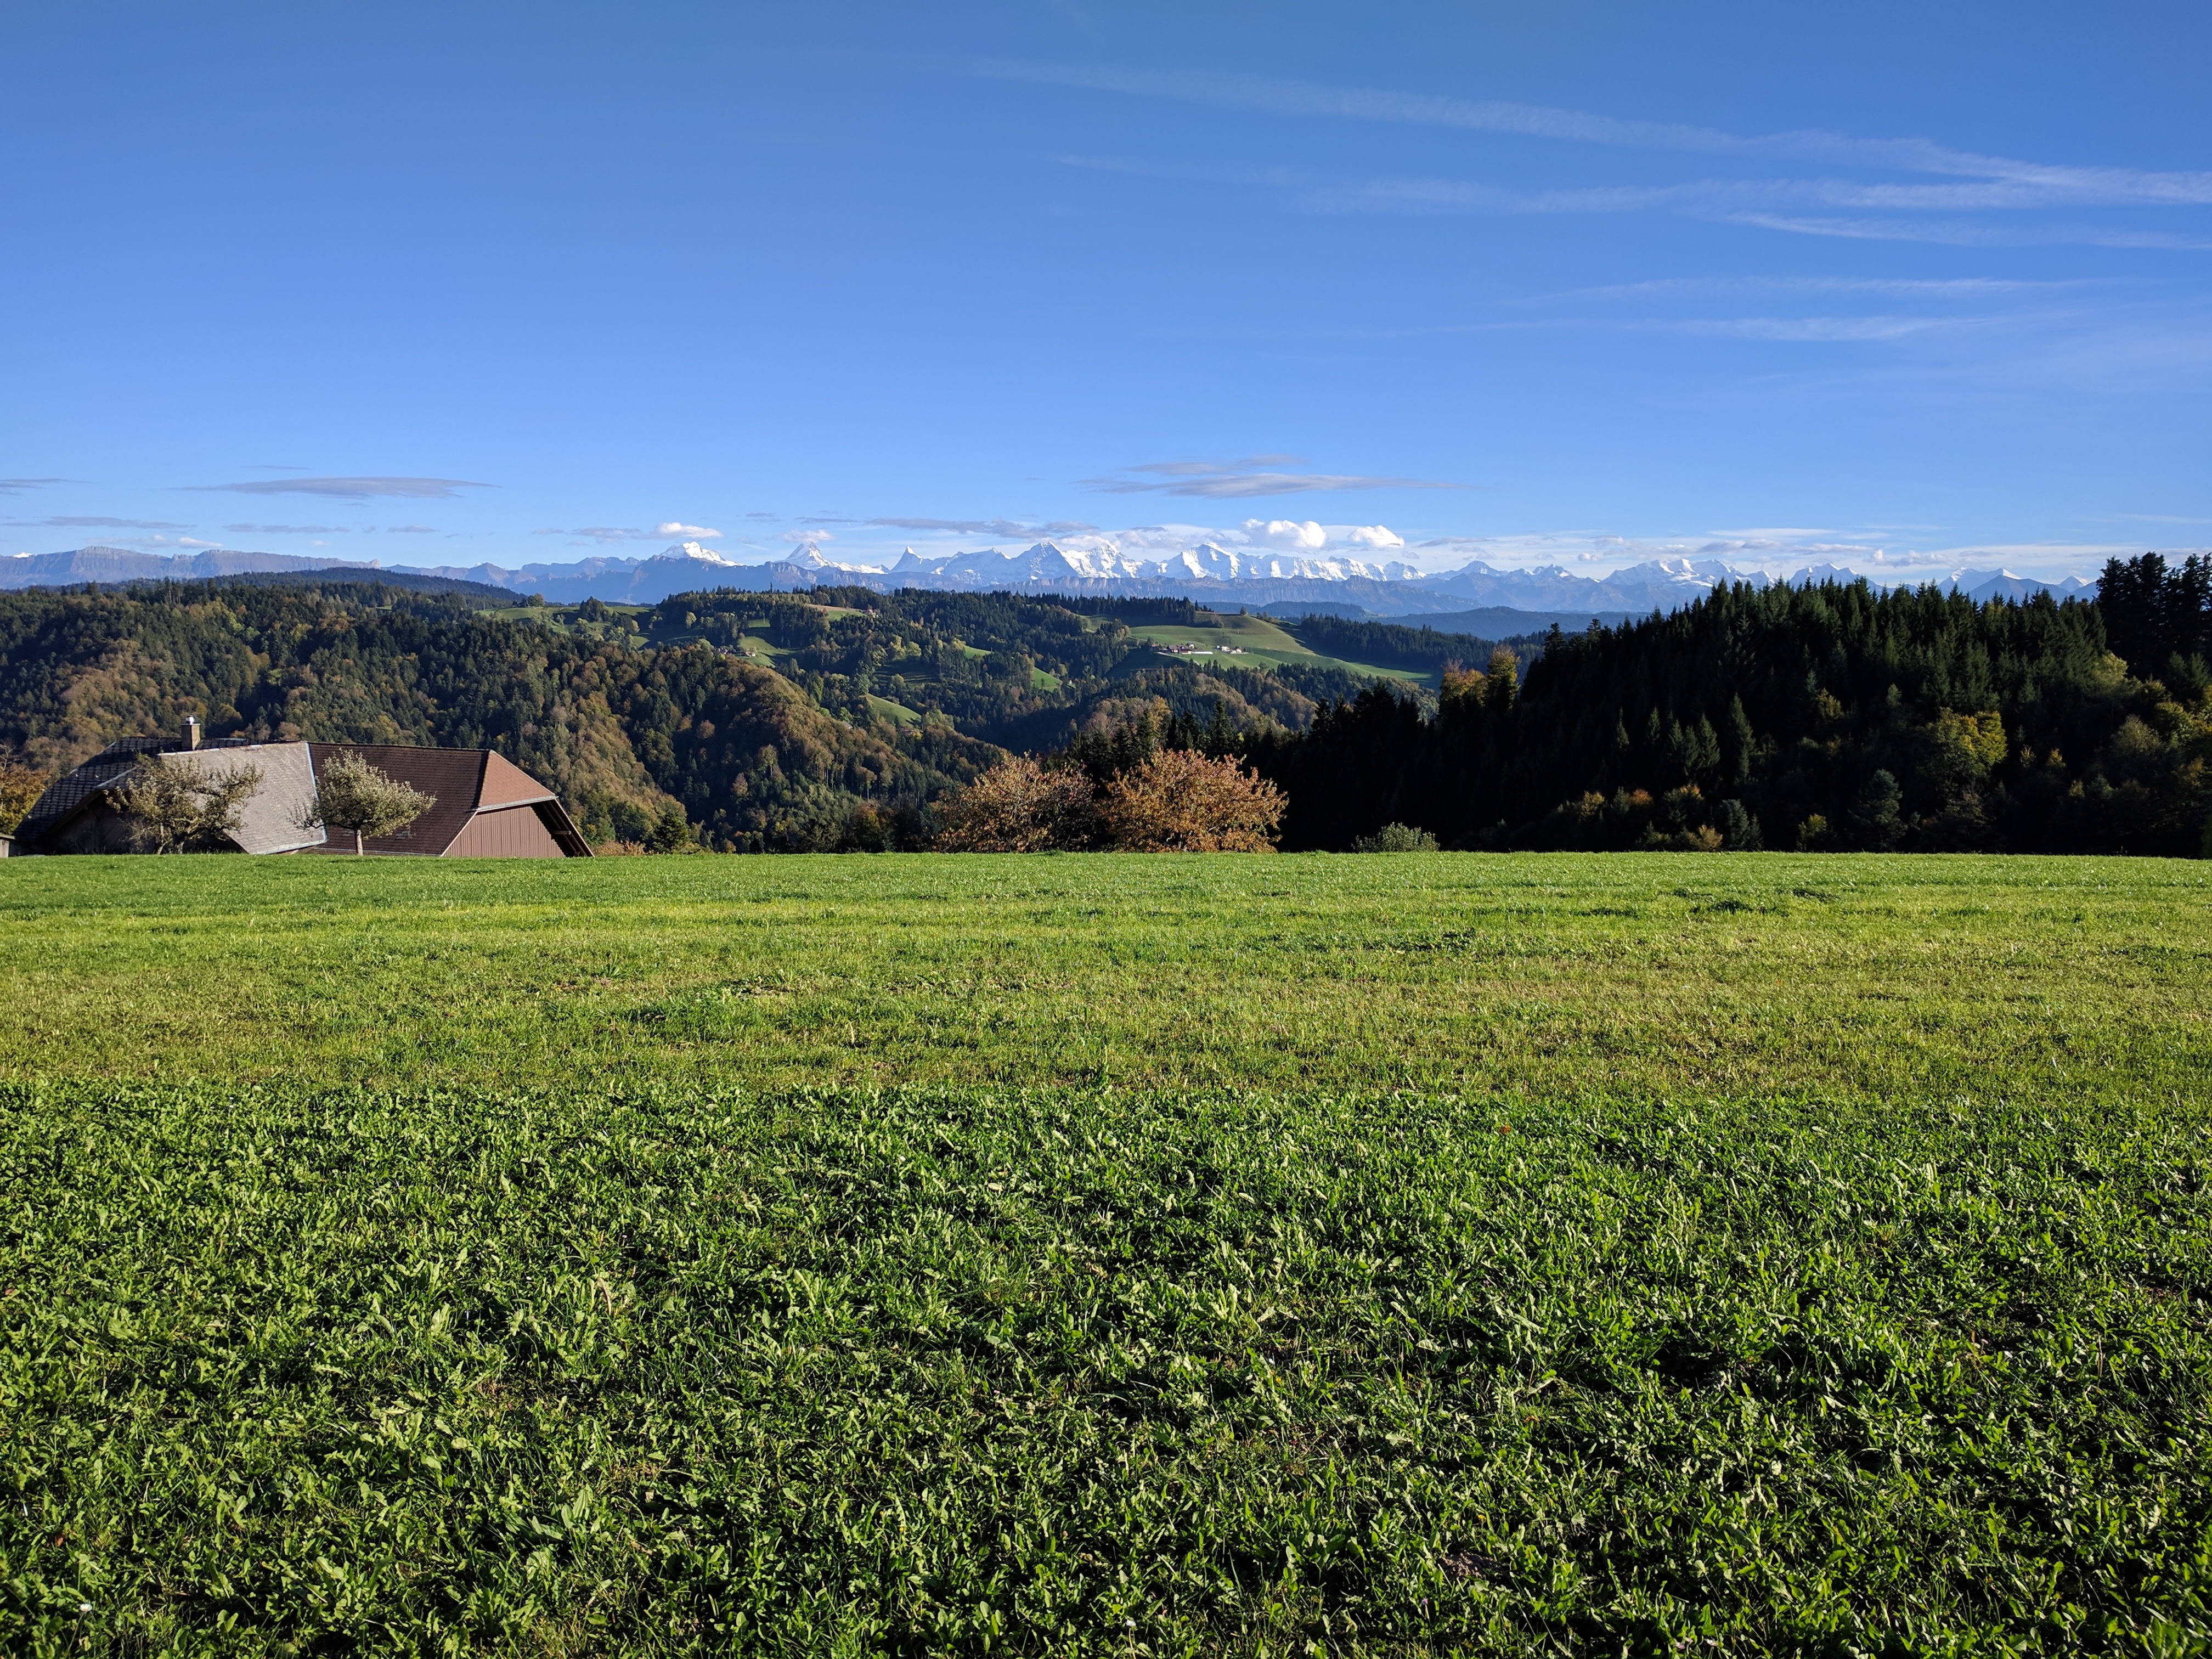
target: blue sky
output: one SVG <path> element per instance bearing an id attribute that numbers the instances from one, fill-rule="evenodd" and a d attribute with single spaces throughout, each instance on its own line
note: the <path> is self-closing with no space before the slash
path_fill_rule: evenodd
<path id="1" fill-rule="evenodd" d="M 1818 559 L 1897 572 L 2002 563 L 2039 574 L 2092 569 L 2110 551 L 2212 544 L 2212 118 L 2202 87 L 2212 14 L 2185 4 L 1235 6 L 1060 3 L 756 6 L 0 5 L 0 550 L 224 545 L 409 563 L 507 563 L 647 553 L 689 534 L 748 562 L 812 538 L 852 561 L 1098 533 L 1144 547 L 1209 536 L 1396 556 L 1423 567 L 1563 562 L 1589 571 L 1686 551 L 1780 569 Z"/>

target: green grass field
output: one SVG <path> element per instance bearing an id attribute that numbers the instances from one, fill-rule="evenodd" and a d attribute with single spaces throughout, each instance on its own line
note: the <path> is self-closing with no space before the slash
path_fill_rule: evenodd
<path id="1" fill-rule="evenodd" d="M 1273 619 L 1261 615 L 1206 613 L 1207 621 L 1199 625 L 1158 624 L 1132 627 L 1131 636 L 1157 645 L 1194 645 L 1206 650 L 1222 647 L 1234 647 L 1237 654 L 1177 656 L 1172 659 L 1200 666 L 1223 666 L 1264 669 L 1284 665 L 1342 668 L 1357 674 L 1436 687 L 1442 677 L 1401 669 L 1380 667 L 1315 653 Z"/>
<path id="2" fill-rule="evenodd" d="M 10 1652 L 2189 1653 L 2212 1650 L 2212 866 L 2160 861 L 1664 855 L 645 859 L 557 864 L 90 858 L 0 863 L 0 1196 L 6 1206 L 0 1421 L 0 1647 Z"/>

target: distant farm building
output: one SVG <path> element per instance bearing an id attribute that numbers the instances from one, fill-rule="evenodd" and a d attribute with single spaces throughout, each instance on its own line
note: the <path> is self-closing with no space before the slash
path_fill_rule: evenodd
<path id="1" fill-rule="evenodd" d="M 115 799 L 144 755 L 155 754 L 178 768 L 212 776 L 247 765 L 261 773 L 261 786 L 242 804 L 233 844 L 245 854 L 354 854 L 351 835 L 300 827 L 313 805 L 322 769 L 341 756 L 358 756 L 396 780 L 435 799 L 415 823 L 392 835 L 367 838 L 364 851 L 387 855 L 472 857 L 586 857 L 591 851 L 553 792 L 495 751 L 362 744 L 220 742 L 201 747 L 195 733 L 182 740 L 142 737 L 116 742 L 47 788 L 15 832 L 13 854 L 121 853 L 138 850 L 132 822 Z"/>

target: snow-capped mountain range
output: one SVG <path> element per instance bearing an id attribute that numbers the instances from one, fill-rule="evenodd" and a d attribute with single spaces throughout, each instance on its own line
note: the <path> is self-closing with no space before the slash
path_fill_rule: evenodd
<path id="1" fill-rule="evenodd" d="M 1003 555 L 994 549 L 926 558 L 908 548 L 900 560 L 887 568 L 842 563 L 828 559 L 815 544 L 804 544 L 790 561 L 805 567 L 854 574 L 881 574 L 913 579 L 920 585 L 1000 588 L 1074 582 L 1294 580 L 1326 581 L 1362 580 L 1392 581 L 1416 579 L 1423 574 L 1414 566 L 1396 561 L 1376 563 L 1346 557 L 1310 557 L 1263 551 L 1236 550 L 1205 542 L 1161 560 L 1146 560 L 1127 556 L 1111 544 L 1087 548 L 1042 541 L 1021 552 Z"/>
<path id="2" fill-rule="evenodd" d="M 1042 541 L 1013 553 L 994 549 L 927 557 L 910 549 L 890 566 L 838 561 L 808 542 L 782 560 L 746 566 L 691 541 L 645 559 L 595 558 L 574 565 L 532 565 L 511 573 L 489 564 L 426 572 L 544 594 L 556 602 L 588 596 L 648 604 L 674 593 L 723 586 L 776 591 L 848 584 L 888 592 L 904 587 L 972 592 L 1017 592 L 1170 596 L 1255 605 L 1341 599 L 1386 615 L 1485 606 L 1552 612 L 1643 612 L 1674 610 L 1723 583 L 1850 581 L 1860 573 L 1835 564 L 1814 565 L 1780 577 L 1714 560 L 1656 559 L 1596 578 L 1564 568 L 1501 568 L 1477 561 L 1449 572 L 1426 573 L 1411 564 L 1233 550 L 1206 542 L 1162 559 L 1137 559 L 1112 548 L 1079 548 Z M 1905 579 L 1968 592 L 1972 598 L 2023 598 L 2040 591 L 2088 598 L 2095 584 L 2076 577 L 2047 581 L 2002 570 L 1960 569 Z"/>
<path id="3" fill-rule="evenodd" d="M 1889 576 L 1824 563 L 1780 574 L 1733 567 L 1719 560 L 1656 559 L 1593 578 L 1561 566 L 1504 569 L 1478 561 L 1447 572 L 1425 572 L 1410 563 L 1232 549 L 1206 541 L 1163 558 L 1133 557 L 1104 538 L 1087 538 L 1088 545 L 1042 541 L 1014 553 L 989 549 L 927 557 L 909 549 L 890 566 L 837 562 L 808 542 L 784 558 L 744 564 L 690 540 L 645 558 L 598 556 L 571 563 L 534 563 L 511 569 L 494 565 L 388 568 L 483 584 L 562 603 L 586 599 L 648 604 L 693 590 L 789 591 L 822 586 L 1184 597 L 1204 602 L 1255 606 L 1321 603 L 1388 616 L 1410 616 L 1486 607 L 1570 615 L 1615 616 L 1678 609 L 1723 583 L 1850 581 L 1864 574 L 1879 586 L 1930 584 L 1975 598 L 2093 597 L 2096 583 L 2075 576 L 2049 581 L 2001 569 L 1929 571 Z M 0 589 L 309 568 L 381 569 L 383 565 L 228 550 L 173 556 L 95 546 L 63 553 L 0 557 Z"/>

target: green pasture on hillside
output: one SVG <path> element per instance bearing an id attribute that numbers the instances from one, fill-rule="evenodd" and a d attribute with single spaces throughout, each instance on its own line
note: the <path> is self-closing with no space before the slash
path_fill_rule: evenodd
<path id="1" fill-rule="evenodd" d="M 1197 665 L 1266 669 L 1287 664 L 1299 666 L 1340 668 L 1358 675 L 1437 686 L 1440 677 L 1403 669 L 1380 667 L 1329 656 L 1313 651 L 1274 619 L 1261 615 L 1204 613 L 1206 620 L 1195 625 L 1164 624 L 1133 626 L 1132 637 L 1158 645 L 1195 645 L 1210 651 L 1224 646 L 1235 647 L 1239 655 L 1177 655 L 1171 659 Z"/>
<path id="2" fill-rule="evenodd" d="M 0 864 L 0 1649 L 28 1653 L 2200 1653 L 2212 1639 L 2210 866 L 2137 860 L 1439 856 L 687 858 L 542 864 L 325 859 L 33 860 Z"/>
<path id="3" fill-rule="evenodd" d="M 872 695 L 866 699 L 871 709 L 902 726 L 920 725 L 923 719 L 918 712 L 895 701 Z"/>

